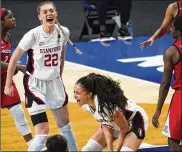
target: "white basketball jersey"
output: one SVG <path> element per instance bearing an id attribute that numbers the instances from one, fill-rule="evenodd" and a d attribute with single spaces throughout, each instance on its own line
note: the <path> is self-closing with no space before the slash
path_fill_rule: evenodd
<path id="1" fill-rule="evenodd" d="M 101 118 L 103 117 L 99 114 L 98 109 L 98 99 L 96 95 L 95 94 L 94 99 L 96 107 L 96 108 L 95 112 L 88 104 L 83 105 L 82 108 L 90 113 L 96 120 L 102 124 L 104 124 L 111 127 L 112 129 L 120 131 L 118 130 L 120 130 L 118 126 L 119 125 L 117 125 L 113 122 L 106 121 L 104 119 L 106 119 L 107 121 L 107 117 Z M 125 109 L 130 111 L 134 111 L 137 110 L 137 105 L 134 103 L 130 101 L 128 101 L 128 105 Z"/>
<path id="2" fill-rule="evenodd" d="M 20 47 L 23 51 L 27 51 L 28 56 L 27 67 L 27 71 L 36 78 L 42 80 L 52 80 L 56 78 L 60 75 L 60 61 L 62 49 L 64 45 L 66 45 L 67 42 L 64 36 L 56 24 L 53 33 L 45 33 L 42 24 L 26 33 L 19 43 L 18 47 Z M 69 32 L 68 28 L 61 26 L 66 36 L 69 37 Z"/>

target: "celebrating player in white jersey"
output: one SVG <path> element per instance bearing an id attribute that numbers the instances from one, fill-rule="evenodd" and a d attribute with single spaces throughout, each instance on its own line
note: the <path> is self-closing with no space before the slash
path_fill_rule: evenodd
<path id="1" fill-rule="evenodd" d="M 145 136 L 146 131 L 148 127 L 148 117 L 145 111 L 140 107 L 126 98 L 123 91 L 119 86 L 119 82 L 115 81 L 108 77 L 98 74 L 92 73 L 79 79 L 76 83 L 74 89 L 74 97 L 77 101 L 78 105 L 83 107 L 86 111 L 90 112 L 97 121 L 101 123 L 101 125 L 92 136 L 87 143 L 82 149 L 82 151 L 101 151 L 107 146 L 109 151 L 137 151 Z M 113 146 L 113 141 L 118 139 L 117 145 L 114 150 Z"/>
<path id="2" fill-rule="evenodd" d="M 77 151 L 77 147 L 75 137 L 72 131 L 70 122 L 69 118 L 68 107 L 67 108 L 68 97 L 66 93 L 62 79 L 62 75 L 64 64 L 66 48 L 66 42 L 65 35 L 69 38 L 69 30 L 65 27 L 61 26 L 65 36 L 59 28 L 56 23 L 57 13 L 55 5 L 51 1 L 47 1 L 40 4 L 37 9 L 38 13 L 38 17 L 42 24 L 26 33 L 19 43 L 11 58 L 8 68 L 6 84 L 4 92 L 8 95 L 12 96 L 13 92 L 11 83 L 16 64 L 19 59 L 25 51 L 27 51 L 28 57 L 26 72 L 23 79 L 25 91 L 26 101 L 26 106 L 31 116 L 32 122 L 34 126 L 35 130 L 35 137 L 33 141 L 28 150 L 29 151 L 41 151 L 47 139 L 49 130 L 48 121 L 47 116 L 45 111 L 46 107 L 50 108 L 55 118 L 58 127 L 63 135 L 68 141 L 68 147 L 70 151 Z"/>

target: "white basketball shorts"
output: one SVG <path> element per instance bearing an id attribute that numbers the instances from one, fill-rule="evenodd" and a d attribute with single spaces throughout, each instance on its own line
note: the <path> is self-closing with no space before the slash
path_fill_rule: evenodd
<path id="1" fill-rule="evenodd" d="M 39 114 L 40 113 L 45 112 L 46 107 L 50 109 L 56 109 L 62 107 L 68 103 L 68 97 L 64 87 L 63 81 L 59 75 L 56 79 L 52 80 L 44 81 L 46 80 L 40 80 L 26 73 L 24 76 L 23 82 L 25 91 L 26 103 L 26 107 L 31 115 Z"/>

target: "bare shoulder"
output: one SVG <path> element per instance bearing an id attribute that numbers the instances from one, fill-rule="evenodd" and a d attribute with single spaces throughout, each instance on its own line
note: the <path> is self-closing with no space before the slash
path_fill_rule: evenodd
<path id="1" fill-rule="evenodd" d="M 165 51 L 163 55 L 165 59 L 166 58 L 172 58 L 173 54 L 174 56 L 175 54 L 177 51 L 177 50 L 175 46 L 172 46 L 170 47 Z"/>
<path id="2" fill-rule="evenodd" d="M 175 15 L 176 11 L 178 11 L 178 6 L 177 2 L 176 2 L 169 4 L 169 5 L 167 9 L 168 11 L 169 12 L 173 15 Z"/>
<path id="3" fill-rule="evenodd" d="M 168 8 L 173 9 L 179 8 L 178 7 L 178 6 L 177 2 L 175 2 L 170 4 L 169 3 Z"/>

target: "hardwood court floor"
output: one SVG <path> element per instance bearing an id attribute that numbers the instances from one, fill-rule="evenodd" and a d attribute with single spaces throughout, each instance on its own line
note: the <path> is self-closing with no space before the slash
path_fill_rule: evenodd
<path id="1" fill-rule="evenodd" d="M 90 114 L 86 112 L 76 105 L 76 103 L 69 103 L 69 107 L 70 117 L 72 124 L 73 130 L 76 136 L 77 142 L 79 149 L 81 149 L 95 130 L 96 128 L 99 124 L 94 120 Z M 23 151 L 27 150 L 27 146 L 19 133 L 16 129 L 12 118 L 8 110 L 2 110 L 1 113 L 2 117 L 1 118 L 1 145 L 2 151 L 7 151 L 14 150 Z M 167 138 L 160 133 L 160 132 L 164 123 L 165 119 L 168 109 L 168 104 L 164 105 L 164 108 L 160 118 L 160 122 L 161 126 L 159 129 L 156 129 L 152 126 L 151 121 L 153 113 L 155 110 L 156 105 L 154 104 L 138 104 L 140 105 L 145 109 L 149 117 L 149 126 L 147 134 L 145 139 L 144 142 L 149 144 L 158 145 L 162 145 L 167 144 L 166 139 Z M 49 117 L 50 131 L 50 135 L 54 134 L 59 133 L 59 131 L 56 126 L 54 119 L 50 111 L 48 110 L 47 109 L 48 119 Z M 32 131 L 33 129 L 30 119 L 26 112 L 27 117 Z"/>
<path id="2" fill-rule="evenodd" d="M 91 115 L 83 110 L 74 103 L 73 94 L 73 88 L 76 81 L 82 76 L 86 75 L 91 72 L 94 72 L 111 76 L 115 79 L 119 79 L 121 81 L 121 85 L 127 97 L 131 100 L 133 100 L 143 107 L 147 113 L 149 118 L 149 126 L 147 134 L 144 142 L 149 144 L 158 145 L 162 145 L 167 144 L 167 138 L 161 134 L 161 130 L 165 120 L 168 110 L 169 104 L 165 104 L 160 118 L 160 123 L 161 125 L 159 129 L 154 128 L 151 123 L 153 113 L 155 112 L 156 105 L 158 94 L 159 85 L 143 81 L 129 77 L 95 69 L 82 66 L 71 63 L 66 62 L 63 75 L 63 78 L 67 92 L 69 96 L 69 101 L 73 101 L 69 103 L 69 112 L 73 130 L 76 136 L 77 142 L 79 149 L 80 149 L 84 146 L 99 124 L 93 119 Z M 17 151 L 27 151 L 27 146 L 23 139 L 19 133 L 16 129 L 12 118 L 7 109 L 3 109 L 1 112 L 1 151 L 11 151 L 9 150 Z M 50 127 L 50 135 L 60 133 L 56 126 L 54 119 L 50 111 L 48 109 L 47 111 Z M 23 102 L 24 100 L 23 94 L 24 94 L 22 82 L 22 76 L 19 72 L 19 74 L 15 76 L 15 82 L 20 93 Z M 33 132 L 33 128 L 31 123 L 30 118 L 26 110 L 25 109 L 27 118 Z M 166 102 L 169 103 L 171 97 L 173 92 L 170 90 L 168 97 Z"/>

